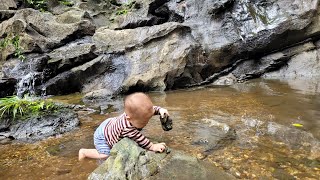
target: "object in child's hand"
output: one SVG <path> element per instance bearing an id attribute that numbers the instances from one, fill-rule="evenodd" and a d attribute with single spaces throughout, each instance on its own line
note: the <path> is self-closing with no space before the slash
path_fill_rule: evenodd
<path id="1" fill-rule="evenodd" d="M 172 129 L 172 119 L 166 114 L 165 113 L 164 117 L 161 117 L 160 115 L 160 119 L 162 127 L 162 128 L 164 131 L 168 131 Z"/>

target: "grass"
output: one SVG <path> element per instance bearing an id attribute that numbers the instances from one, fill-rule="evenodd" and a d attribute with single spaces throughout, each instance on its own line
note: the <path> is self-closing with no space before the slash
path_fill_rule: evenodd
<path id="1" fill-rule="evenodd" d="M 23 117 L 34 115 L 38 115 L 42 113 L 48 112 L 52 112 L 58 109 L 60 107 L 57 105 L 49 100 L 44 100 L 33 97 L 27 96 L 22 97 L 24 98 L 20 98 L 17 96 L 9 96 L 11 97 L 0 98 L 0 119 L 7 118 L 13 119 L 14 120 L 18 117 L 22 118 Z"/>

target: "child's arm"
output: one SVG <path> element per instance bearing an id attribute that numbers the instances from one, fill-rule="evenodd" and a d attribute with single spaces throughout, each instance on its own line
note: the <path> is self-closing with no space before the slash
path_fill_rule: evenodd
<path id="1" fill-rule="evenodd" d="M 166 148 L 166 144 L 164 143 L 160 143 L 156 144 L 150 143 L 152 144 L 150 148 L 148 149 L 155 152 L 163 152 Z"/>
<path id="2" fill-rule="evenodd" d="M 123 137 L 127 137 L 135 141 L 141 147 L 145 149 L 146 149 L 157 152 L 163 152 L 165 149 L 165 143 L 162 143 L 154 144 L 139 131 L 134 127 L 129 127 L 125 129 L 122 134 Z"/>
<path id="3" fill-rule="evenodd" d="M 166 113 L 169 117 L 169 114 L 167 110 L 167 109 L 162 108 L 159 106 L 153 106 L 154 111 L 154 115 L 160 115 L 162 117 L 166 116 L 165 115 Z"/>

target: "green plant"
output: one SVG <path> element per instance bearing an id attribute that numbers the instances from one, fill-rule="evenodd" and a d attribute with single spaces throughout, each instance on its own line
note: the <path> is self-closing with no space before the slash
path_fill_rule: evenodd
<path id="1" fill-rule="evenodd" d="M 0 98 L 0 119 L 4 117 L 5 114 L 7 118 L 8 117 L 12 117 L 14 119 L 18 116 L 24 117 L 22 116 L 37 115 L 45 112 L 52 111 L 58 109 L 58 106 L 51 101 L 47 100 L 38 99 L 33 97 L 28 96 L 24 96 L 24 98 L 20 98 L 17 96 L 9 96 L 11 97 Z"/>
<path id="2" fill-rule="evenodd" d="M 72 6 L 75 5 L 71 2 L 67 0 L 58 0 L 60 4 L 67 6 Z"/>
<path id="3" fill-rule="evenodd" d="M 129 11 L 133 9 L 136 3 L 135 1 L 129 1 L 128 3 L 122 4 L 120 8 L 117 10 L 115 14 L 118 15 L 124 15 L 128 13 Z"/>
<path id="4" fill-rule="evenodd" d="M 26 59 L 22 52 L 22 50 L 20 44 L 20 36 L 18 35 L 12 36 L 14 35 L 10 34 L 9 35 L 4 38 L 4 39 L 0 41 L 0 50 L 7 48 L 8 45 L 13 45 L 13 46 L 15 49 L 14 56 L 19 58 L 20 60 L 24 61 Z"/>
<path id="5" fill-rule="evenodd" d="M 48 0 L 26 0 L 26 3 L 28 7 L 40 10 L 42 12 L 46 11 L 48 10 L 47 1 Z"/>
<path id="6" fill-rule="evenodd" d="M 26 4 L 28 7 L 40 10 L 42 12 L 48 11 L 48 0 L 26 0 Z M 58 0 L 59 3 L 66 6 L 73 6 L 73 3 L 68 0 Z"/>

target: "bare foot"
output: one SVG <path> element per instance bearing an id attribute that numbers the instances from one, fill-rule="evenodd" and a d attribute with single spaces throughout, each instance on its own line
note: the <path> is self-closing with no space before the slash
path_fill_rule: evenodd
<path id="1" fill-rule="evenodd" d="M 80 149 L 78 155 L 79 161 L 81 161 L 86 157 L 84 153 L 84 149 Z"/>

